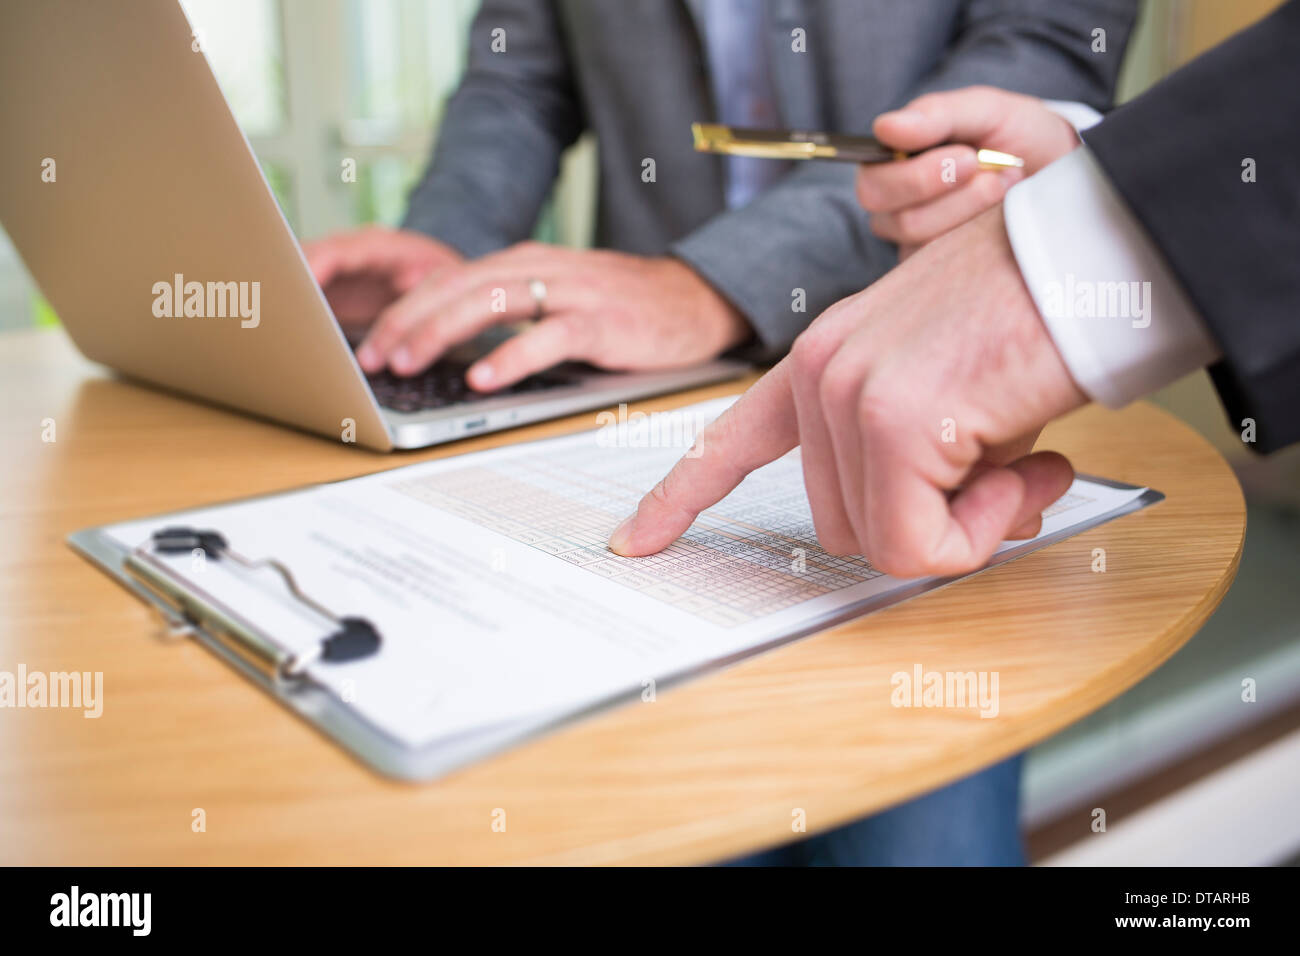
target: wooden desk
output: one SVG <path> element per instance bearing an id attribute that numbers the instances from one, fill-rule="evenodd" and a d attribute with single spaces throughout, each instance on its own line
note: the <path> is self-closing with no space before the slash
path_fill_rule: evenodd
<path id="1" fill-rule="evenodd" d="M 980 576 L 659 694 L 657 702 L 626 705 L 428 785 L 399 784 L 374 775 L 197 645 L 156 641 L 157 624 L 144 605 L 65 546 L 66 533 L 87 526 L 362 473 L 596 424 L 591 414 L 416 454 L 380 456 L 121 383 L 79 359 L 59 331 L 0 335 L 0 669 L 104 671 L 105 707 L 97 721 L 72 710 L 0 710 L 0 862 L 53 864 L 600 863 L 688 863 L 715 860 L 792 839 L 792 812 L 805 811 L 809 833 L 829 828 L 955 779 L 1038 742 L 1127 689 L 1180 647 L 1216 607 L 1235 573 L 1244 532 L 1244 506 L 1236 480 L 1219 455 L 1185 425 L 1147 404 L 1116 413 L 1090 407 L 1051 427 L 1044 443 L 1069 454 L 1081 470 L 1159 488 L 1168 500 Z M 892 708 L 890 675 L 918 663 L 927 670 L 1000 672 L 1000 716 L 981 720 L 974 711 Z M 645 410 L 670 407 L 728 391 L 724 386 L 642 404 Z M 205 809 L 206 833 L 191 832 L 192 809 Z M 1106 549 L 1107 571 L 1092 572 L 1092 550 Z M 41 442 L 44 419 L 56 421 L 57 442 Z M 506 809 L 506 833 L 491 828 L 495 808 Z"/>

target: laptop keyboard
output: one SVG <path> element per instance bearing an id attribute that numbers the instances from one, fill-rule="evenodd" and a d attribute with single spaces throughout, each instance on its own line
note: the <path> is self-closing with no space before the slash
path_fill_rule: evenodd
<path id="1" fill-rule="evenodd" d="M 475 392 L 464 380 L 469 364 L 442 360 L 418 375 L 410 377 L 396 376 L 387 370 L 366 376 L 379 405 L 404 413 L 427 411 L 458 404 L 466 404 L 504 395 L 523 394 L 575 384 L 579 376 L 554 369 L 531 376 L 511 386 L 489 393 Z"/>

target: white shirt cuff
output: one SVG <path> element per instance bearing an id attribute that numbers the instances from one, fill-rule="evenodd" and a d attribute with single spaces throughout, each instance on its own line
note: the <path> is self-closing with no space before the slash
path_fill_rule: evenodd
<path id="1" fill-rule="evenodd" d="M 1080 102 L 1073 101 L 1043 100 L 1042 102 L 1045 107 L 1060 116 L 1068 122 L 1080 133 L 1098 123 L 1103 119 L 1103 115 L 1091 106 Z"/>
<path id="2" fill-rule="evenodd" d="M 1189 299 L 1158 250 L 1085 146 L 1080 147 L 1009 190 L 1004 200 L 1004 213 L 1009 239 L 1026 285 L 1069 371 L 1081 389 L 1094 400 L 1117 408 L 1219 358 L 1220 352 Z"/>

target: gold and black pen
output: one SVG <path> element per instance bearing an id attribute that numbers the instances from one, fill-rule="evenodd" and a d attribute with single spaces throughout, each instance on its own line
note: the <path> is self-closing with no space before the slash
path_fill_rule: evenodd
<path id="1" fill-rule="evenodd" d="M 792 160 L 814 159 L 858 163 L 879 163 L 905 159 L 915 155 L 886 146 L 874 137 L 794 130 L 741 128 L 696 122 L 691 127 L 696 151 L 738 156 Z M 976 154 L 979 167 L 992 170 L 1024 167 L 1024 159 L 1011 154 L 991 149 L 977 149 Z"/>

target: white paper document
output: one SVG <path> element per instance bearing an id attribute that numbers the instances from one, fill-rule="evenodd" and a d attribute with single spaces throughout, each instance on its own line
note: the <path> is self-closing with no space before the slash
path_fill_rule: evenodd
<path id="1" fill-rule="evenodd" d="M 885 577 L 860 558 L 829 557 L 816 543 L 797 451 L 751 474 L 729 497 L 703 514 L 683 538 L 658 555 L 628 560 L 606 550 L 607 536 L 689 446 L 694 430 L 726 408 L 730 398 L 560 438 L 467 454 L 271 497 L 115 525 L 104 530 L 123 547 L 136 548 L 162 527 L 179 524 L 218 531 L 243 556 L 276 558 L 291 569 L 302 591 L 338 615 L 366 617 L 383 637 L 379 655 L 349 663 L 316 662 L 307 672 L 378 730 L 407 747 L 417 748 L 488 727 L 579 711 L 817 628 L 889 599 L 917 593 L 925 583 Z M 172 571 L 291 651 L 307 650 L 323 638 L 322 619 L 286 598 L 284 583 L 273 573 L 248 572 L 225 561 L 183 556 L 162 558 Z M 1040 539 L 1079 531 L 1132 506 L 1145 490 L 1077 479 L 1067 495 L 1047 510 Z"/>

